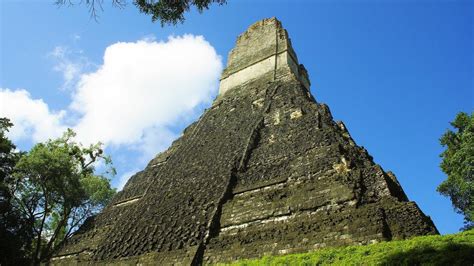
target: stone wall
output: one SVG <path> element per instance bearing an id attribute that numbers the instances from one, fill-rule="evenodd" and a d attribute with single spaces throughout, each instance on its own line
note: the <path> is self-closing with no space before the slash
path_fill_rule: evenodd
<path id="1" fill-rule="evenodd" d="M 219 230 L 206 247 L 204 261 L 208 263 L 223 262 L 238 259 L 307 251 L 327 246 L 336 246 L 352 244 L 366 244 L 418 235 L 438 233 L 430 219 L 425 216 L 414 203 L 409 202 L 393 173 L 386 174 L 381 167 L 373 162 L 366 150 L 356 145 L 343 124 L 334 122 L 327 106 L 315 102 L 309 97 L 305 87 L 297 80 L 280 83 L 271 100 L 271 104 L 264 114 L 263 125 L 256 134 L 257 136 L 244 169 L 236 173 L 237 177 L 232 196 L 223 204 Z M 263 109 L 264 93 L 254 96 L 254 110 Z M 248 86 L 264 86 L 254 82 Z"/>

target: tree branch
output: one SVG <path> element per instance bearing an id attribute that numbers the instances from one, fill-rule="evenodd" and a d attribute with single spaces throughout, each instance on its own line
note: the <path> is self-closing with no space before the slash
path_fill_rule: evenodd
<path id="1" fill-rule="evenodd" d="M 54 249 L 53 245 L 61 231 L 61 230 L 65 225 L 68 218 L 70 214 L 70 210 L 69 209 L 65 207 L 63 211 L 63 215 L 62 218 L 59 222 L 54 231 L 53 235 L 48 242 L 46 247 L 45 252 L 41 257 L 41 260 L 44 260 L 53 255 Z M 64 242 L 63 241 L 62 239 L 60 243 Z"/>
<path id="2" fill-rule="evenodd" d="M 41 184 L 41 189 L 42 187 L 44 198 L 45 196 L 45 201 L 44 214 L 41 222 L 40 227 L 38 231 L 38 235 L 37 239 L 36 248 L 35 248 L 33 261 L 36 263 L 38 263 L 41 261 L 40 258 L 41 241 L 42 233 L 46 219 L 48 210 L 48 201 L 47 197 L 46 190 L 43 184 Z"/>

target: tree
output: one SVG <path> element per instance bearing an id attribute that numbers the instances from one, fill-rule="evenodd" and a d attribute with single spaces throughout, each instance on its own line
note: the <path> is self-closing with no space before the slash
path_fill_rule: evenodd
<path id="1" fill-rule="evenodd" d="M 159 20 L 162 26 L 166 24 L 172 24 L 174 25 L 185 20 L 184 15 L 185 12 L 189 11 L 191 6 L 195 6 L 199 12 L 209 9 L 209 7 L 212 3 L 216 3 L 222 5 L 226 3 L 226 0 L 133 0 L 133 4 L 138 8 L 140 12 L 147 14 L 152 16 L 152 22 Z M 84 3 L 88 8 L 92 18 L 97 19 L 97 10 L 103 10 L 103 4 L 104 0 L 85 0 Z M 74 5 L 74 0 L 56 0 L 56 4 L 59 6 L 70 5 Z M 112 5 L 116 7 L 123 8 L 126 4 L 126 0 L 112 0 Z M 81 4 L 84 1 L 80 1 Z"/>
<path id="2" fill-rule="evenodd" d="M 474 228 L 474 136 L 474 112 L 470 116 L 466 113 L 462 112 L 457 115 L 455 119 L 451 124 L 455 129 L 454 131 L 448 129 L 440 139 L 441 145 L 447 149 L 439 156 L 442 157 L 441 168 L 449 177 L 438 186 L 437 191 L 451 199 L 453 206 L 458 213 L 464 215 L 465 225 L 464 229 Z"/>
<path id="3" fill-rule="evenodd" d="M 85 219 L 95 214 L 106 205 L 115 193 L 115 189 L 111 188 L 107 175 L 115 173 L 110 158 L 104 155 L 100 143 L 85 148 L 72 140 L 76 134 L 69 128 L 61 138 L 37 144 L 26 154 L 21 157 L 14 168 L 14 181 L 11 187 L 13 198 L 12 204 L 16 207 L 23 217 L 32 222 L 31 231 L 32 238 L 30 248 L 31 261 L 36 264 L 49 259 L 55 250 L 83 223 Z M 100 161 L 104 162 L 105 173 L 101 175 L 94 174 L 96 164 Z"/>
<path id="4" fill-rule="evenodd" d="M 27 220 L 14 206 L 12 202 L 13 198 L 12 192 L 10 188 L 14 180 L 13 175 L 13 170 L 22 153 L 16 151 L 15 145 L 6 137 L 6 133 L 13 124 L 6 118 L 0 118 L 0 265 L 16 265 L 27 264 L 27 261 L 25 260 L 26 252 L 30 243 L 31 235 L 31 221 Z"/>

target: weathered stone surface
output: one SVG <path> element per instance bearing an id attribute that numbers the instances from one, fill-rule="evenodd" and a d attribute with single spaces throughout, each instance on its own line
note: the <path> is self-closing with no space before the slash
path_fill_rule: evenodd
<path id="1" fill-rule="evenodd" d="M 342 122 L 334 122 L 328 107 L 315 101 L 308 89 L 307 75 L 296 59 L 287 34 L 276 19 L 268 19 L 255 24 L 238 39 L 237 46 L 231 53 L 221 84 L 221 92 L 210 109 L 184 131 L 183 136 L 174 142 L 170 148 L 153 159 L 144 170 L 132 177 L 125 187 L 99 215 L 89 220 L 56 255 L 52 264 L 113 264 L 118 263 L 151 265 L 213 263 L 273 254 L 307 251 L 327 246 L 365 244 L 426 234 L 437 234 L 436 229 L 429 217 L 425 216 L 414 202 L 409 201 L 393 173 L 384 171 L 372 158 L 364 148 L 357 146 Z M 256 61 L 273 57 L 278 59 L 281 54 L 287 54 L 293 61 L 280 61 L 281 65 L 262 72 L 240 83 L 236 82 L 222 90 L 224 80 L 255 65 Z M 277 47 L 275 36 L 280 40 Z"/>
<path id="2" fill-rule="evenodd" d="M 257 79 L 268 81 L 273 81 L 276 77 L 281 80 L 288 76 L 289 72 L 295 77 L 309 90 L 310 84 L 307 73 L 303 65 L 299 65 L 297 57 L 292 47 L 288 34 L 279 21 L 274 18 L 262 20 L 250 26 L 248 30 L 239 36 L 236 47 L 229 53 L 227 66 L 222 75 L 219 90 L 219 94 L 223 94 L 228 90 L 254 80 Z"/>

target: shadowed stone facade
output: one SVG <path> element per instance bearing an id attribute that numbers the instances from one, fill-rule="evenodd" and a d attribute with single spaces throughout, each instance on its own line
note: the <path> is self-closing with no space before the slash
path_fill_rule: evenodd
<path id="1" fill-rule="evenodd" d="M 287 34 L 278 20 L 273 18 L 257 22 L 238 38 L 237 45 L 230 53 L 227 67 L 221 78 L 220 92 L 213 105 L 174 142 L 170 148 L 153 159 L 144 170 L 133 176 L 124 188 L 100 214 L 88 220 L 50 262 L 54 264 L 137 264 L 152 265 L 216 263 L 268 255 L 310 251 L 321 247 L 372 243 L 421 235 L 438 233 L 430 218 L 424 215 L 415 203 L 409 201 L 393 173 L 384 171 L 372 158 L 364 148 L 357 146 L 342 122 L 334 122 L 328 107 L 315 101 L 309 90 L 310 84 L 306 70 L 299 64 Z"/>

